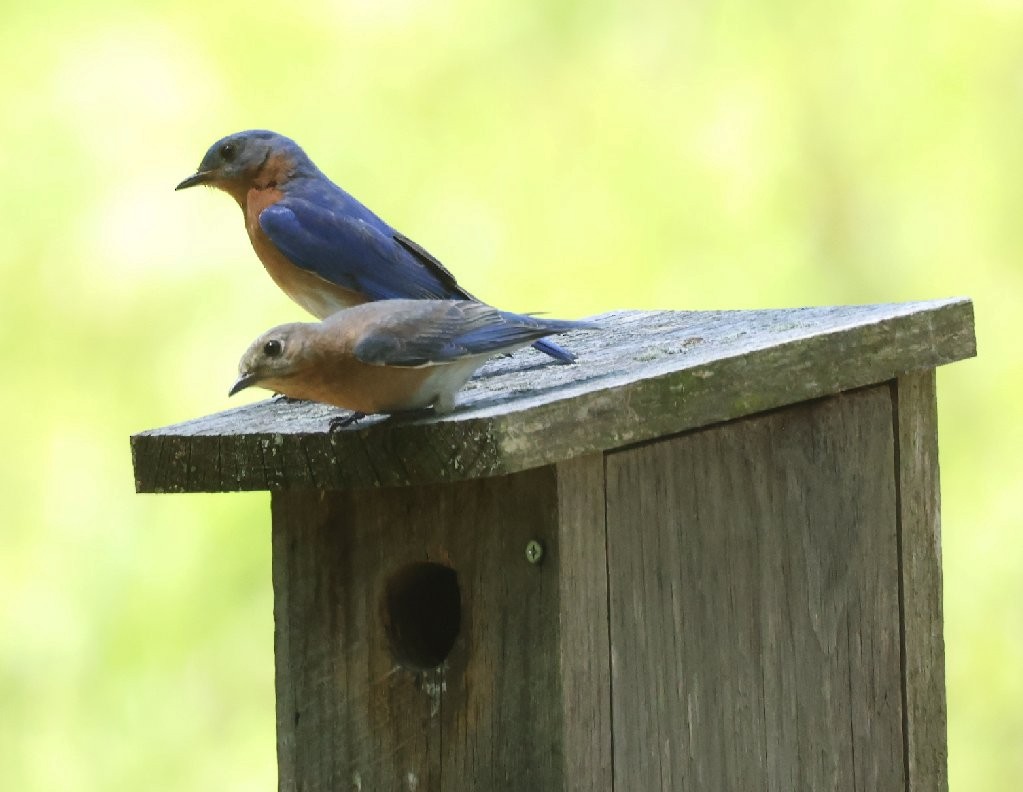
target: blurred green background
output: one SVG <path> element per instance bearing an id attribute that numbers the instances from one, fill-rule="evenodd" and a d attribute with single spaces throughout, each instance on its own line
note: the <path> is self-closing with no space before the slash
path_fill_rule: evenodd
<path id="1" fill-rule="evenodd" d="M 503 307 L 573 317 L 616 308 L 762 307 L 892 301 L 967 295 L 975 298 L 980 357 L 939 371 L 951 781 L 957 790 L 1016 790 L 1023 775 L 1022 369 L 1016 345 L 1023 285 L 1023 5 L 1011 0 L 616 2 L 358 0 L 288 4 L 73 2 L 4 3 L 0 42 L 5 106 L 0 114 L 1 326 L 3 340 L 0 577 L 0 769 L 10 790 L 267 790 L 275 787 L 268 495 L 135 496 L 128 434 L 225 408 L 238 356 L 252 338 L 272 324 L 304 316 L 266 278 L 249 247 L 236 205 L 214 191 L 172 192 L 216 137 L 248 127 L 268 127 L 295 137 L 329 175 L 446 262 L 469 290 Z"/>

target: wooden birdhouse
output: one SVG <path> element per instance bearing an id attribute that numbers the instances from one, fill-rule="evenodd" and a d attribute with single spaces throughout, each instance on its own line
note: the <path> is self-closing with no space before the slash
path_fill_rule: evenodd
<path id="1" fill-rule="evenodd" d="M 137 490 L 143 492 L 271 490 L 279 789 L 291 792 L 350 790 L 541 790 L 941 790 L 947 787 L 935 367 L 975 354 L 972 307 L 967 299 L 908 304 L 762 311 L 618 312 L 597 318 L 607 329 L 565 337 L 580 362 L 559 366 L 529 349 L 489 363 L 463 391 L 459 410 L 443 418 L 369 419 L 342 431 L 326 431 L 333 407 L 266 401 L 132 437 Z"/>

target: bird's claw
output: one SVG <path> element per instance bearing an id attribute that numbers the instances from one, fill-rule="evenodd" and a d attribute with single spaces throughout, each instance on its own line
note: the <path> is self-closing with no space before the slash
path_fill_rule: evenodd
<path id="1" fill-rule="evenodd" d="M 354 411 L 347 415 L 336 416 L 329 421 L 328 428 L 328 432 L 335 432 L 348 427 L 365 417 L 365 413 Z"/>

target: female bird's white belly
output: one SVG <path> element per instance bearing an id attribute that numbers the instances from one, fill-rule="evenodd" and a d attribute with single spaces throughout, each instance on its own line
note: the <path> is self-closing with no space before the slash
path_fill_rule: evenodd
<path id="1" fill-rule="evenodd" d="M 441 414 L 450 412 L 455 406 L 457 393 L 465 384 L 472 375 L 491 355 L 475 356 L 447 364 L 436 365 L 410 400 L 409 410 L 433 405 L 435 413 Z"/>

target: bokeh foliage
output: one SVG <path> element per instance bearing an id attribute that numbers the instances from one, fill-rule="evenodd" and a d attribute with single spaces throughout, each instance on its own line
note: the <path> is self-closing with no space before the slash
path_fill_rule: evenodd
<path id="1" fill-rule="evenodd" d="M 134 496 L 127 438 L 131 432 L 222 409 L 240 351 L 259 331 L 302 314 L 271 286 L 248 247 L 237 208 L 220 193 L 171 191 L 217 136 L 248 127 L 269 127 L 297 137 L 327 173 L 449 264 L 469 289 L 502 307 L 573 317 L 617 307 L 757 307 L 908 300 L 964 294 L 976 299 L 980 357 L 939 373 L 951 774 L 953 789 L 1011 790 L 1023 776 L 1023 549 L 1019 500 L 1023 487 L 1023 369 L 1017 349 L 1023 282 L 1023 6 L 1012 0 L 705 2 L 382 0 L 281 4 L 40 0 L 4 6 L 0 41 L 5 107 L 0 117 L 0 216 L 7 250 L 0 261 L 4 514 L 0 521 L 0 756 L 5 788 L 21 790 L 271 790 L 275 777 L 268 497 L 264 496 Z"/>

